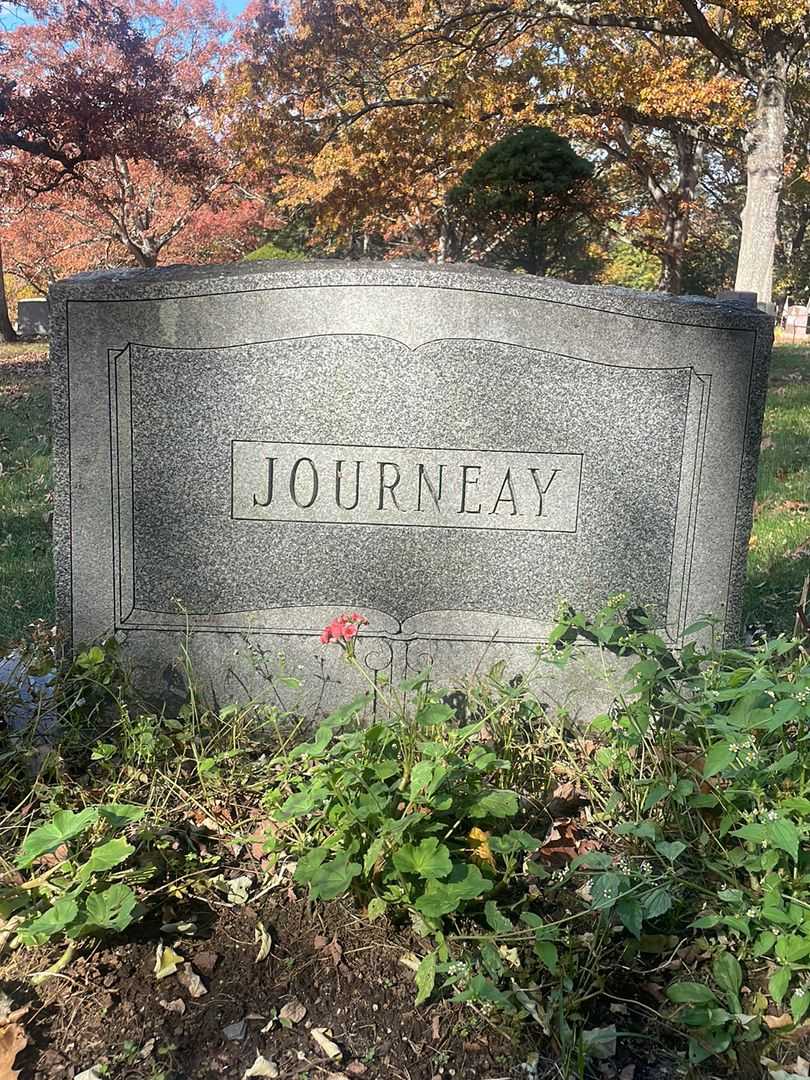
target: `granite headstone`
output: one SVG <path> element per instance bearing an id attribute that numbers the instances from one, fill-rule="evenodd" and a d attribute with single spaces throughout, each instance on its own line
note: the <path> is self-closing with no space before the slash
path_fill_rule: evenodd
<path id="1" fill-rule="evenodd" d="M 45 298 L 19 299 L 17 307 L 17 331 L 22 338 L 43 337 L 48 335 L 49 327 L 49 313 L 48 302 Z"/>
<path id="2" fill-rule="evenodd" d="M 197 678 L 217 698 L 259 694 L 256 668 L 287 671 L 331 700 L 346 700 L 346 666 L 317 640 L 321 628 L 342 610 L 361 611 L 370 621 L 358 654 L 369 669 L 397 679 L 431 661 L 438 679 L 452 680 L 501 660 L 524 671 L 563 601 L 590 611 L 619 590 L 650 609 L 667 640 L 678 646 L 686 627 L 705 612 L 719 616 L 730 639 L 737 637 L 773 320 L 740 304 L 585 287 L 506 273 L 404 264 L 251 264 L 80 275 L 51 289 L 57 488 L 55 527 L 59 616 L 75 646 L 115 631 L 122 636 L 143 684 L 168 696 L 179 683 L 174 662 L 188 630 Z"/>

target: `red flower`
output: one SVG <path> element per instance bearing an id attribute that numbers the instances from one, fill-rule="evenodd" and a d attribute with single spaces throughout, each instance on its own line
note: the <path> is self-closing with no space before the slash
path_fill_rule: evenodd
<path id="1" fill-rule="evenodd" d="M 368 625 L 368 620 L 360 613 L 340 614 L 329 624 L 325 627 L 320 636 L 320 643 L 325 644 L 334 643 L 343 644 L 352 642 L 357 635 L 361 626 Z"/>

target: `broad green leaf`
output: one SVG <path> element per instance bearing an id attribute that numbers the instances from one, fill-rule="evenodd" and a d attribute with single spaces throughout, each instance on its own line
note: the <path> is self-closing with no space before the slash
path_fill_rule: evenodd
<path id="1" fill-rule="evenodd" d="M 663 885 L 652 890 L 641 899 L 645 919 L 654 919 L 670 910 L 672 906 L 672 897 L 670 891 Z"/>
<path id="2" fill-rule="evenodd" d="M 615 910 L 623 926 L 635 937 L 639 939 L 643 920 L 643 913 L 641 904 L 637 898 L 633 896 L 629 896 L 618 900 L 615 906 Z"/>
<path id="3" fill-rule="evenodd" d="M 788 819 L 780 818 L 773 821 L 769 821 L 766 826 L 768 839 L 773 846 L 789 854 L 794 862 L 798 862 L 798 854 L 800 835 L 796 826 Z"/>
<path id="4" fill-rule="evenodd" d="M 53 936 L 62 932 L 73 922 L 78 913 L 78 905 L 72 898 L 62 897 L 54 902 L 52 906 L 40 915 L 21 926 L 18 930 L 18 935 L 23 945 L 34 946 L 42 944 Z"/>
<path id="5" fill-rule="evenodd" d="M 93 873 L 99 873 L 109 870 L 127 859 L 135 851 L 135 847 L 122 838 L 114 838 L 94 848 L 89 858 L 78 871 L 79 880 L 85 880 Z"/>
<path id="6" fill-rule="evenodd" d="M 771 951 L 777 940 L 776 935 L 771 931 L 763 931 L 757 938 L 752 947 L 752 956 L 759 957 L 766 955 Z"/>
<path id="7" fill-rule="evenodd" d="M 509 933 L 514 929 L 510 920 L 503 915 L 494 901 L 490 900 L 485 903 L 484 908 L 485 917 L 488 924 L 493 931 L 500 934 Z"/>
<path id="8" fill-rule="evenodd" d="M 276 815 L 281 820 L 291 820 L 312 812 L 329 795 L 324 787 L 308 787 L 289 796 Z"/>
<path id="9" fill-rule="evenodd" d="M 790 1002 L 790 1011 L 794 1024 L 799 1024 L 802 1020 L 810 1007 L 810 989 L 795 992 L 792 996 Z"/>
<path id="10" fill-rule="evenodd" d="M 454 710 L 449 706 L 442 703 L 435 702 L 427 705 L 420 709 L 415 718 L 417 723 L 422 726 L 446 726 L 454 715 Z"/>
<path id="11" fill-rule="evenodd" d="M 457 910 L 465 900 L 474 899 L 493 888 L 492 883 L 483 877 L 478 867 L 472 864 L 454 864 L 452 873 L 447 881 L 429 880 L 424 894 L 415 901 L 415 908 L 427 918 L 435 919 Z"/>
<path id="12" fill-rule="evenodd" d="M 99 816 L 108 822 L 115 831 L 140 820 L 145 815 L 145 807 L 131 804 L 106 804 L 97 807 Z"/>
<path id="13" fill-rule="evenodd" d="M 330 862 L 322 861 L 316 866 L 307 869 L 299 876 L 301 862 L 296 869 L 296 879 L 304 881 L 309 884 L 311 894 L 314 899 L 331 900 L 347 893 L 352 881 L 362 870 L 362 864 L 350 861 L 350 856 L 345 852 L 339 852 Z"/>
<path id="14" fill-rule="evenodd" d="M 649 810 L 668 795 L 670 791 L 670 784 L 660 781 L 651 785 L 643 802 L 643 810 Z"/>
<path id="15" fill-rule="evenodd" d="M 69 810 L 58 811 L 50 822 L 33 831 L 22 844 L 17 860 L 17 866 L 21 868 L 26 867 L 43 855 L 54 851 L 63 844 L 83 832 L 97 820 L 98 812 L 96 807 L 88 807 L 77 813 Z"/>
<path id="16" fill-rule="evenodd" d="M 666 842 L 661 840 L 656 846 L 656 851 L 671 862 L 673 862 L 686 850 L 687 845 L 681 841 Z"/>
<path id="17" fill-rule="evenodd" d="M 546 940 L 536 940 L 534 946 L 534 952 L 540 960 L 552 975 L 557 975 L 559 957 L 557 947 L 553 942 Z"/>
<path id="18" fill-rule="evenodd" d="M 415 980 L 418 992 L 415 1001 L 415 1005 L 420 1005 L 430 998 L 434 988 L 437 962 L 436 952 L 432 951 L 422 959 L 415 974 Z"/>
<path id="19" fill-rule="evenodd" d="M 540 848 L 542 842 L 524 830 L 511 830 L 499 836 L 495 835 L 490 836 L 489 843 L 492 851 L 499 854 L 511 854 L 517 851 L 524 851 L 528 852 L 535 851 Z"/>
<path id="20" fill-rule="evenodd" d="M 722 741 L 714 744 L 706 754 L 703 773 L 704 778 L 708 778 L 721 772 L 729 766 L 735 758 L 730 748 L 731 744 L 727 741 Z"/>
<path id="21" fill-rule="evenodd" d="M 735 956 L 728 951 L 723 951 L 715 956 L 713 963 L 712 970 L 715 982 L 731 998 L 735 1012 L 739 1011 L 739 995 L 743 981 L 743 975 L 741 967 Z"/>
<path id="22" fill-rule="evenodd" d="M 409 799 L 413 802 L 421 792 L 425 790 L 430 785 L 433 775 L 435 762 L 428 760 L 420 760 L 414 767 L 411 773 L 410 784 Z"/>
<path id="23" fill-rule="evenodd" d="M 366 876 L 370 876 L 380 856 L 384 852 L 386 842 L 384 837 L 377 837 L 369 846 L 363 858 L 363 872 Z"/>
<path id="24" fill-rule="evenodd" d="M 468 815 L 474 819 L 487 818 L 508 818 L 516 815 L 518 811 L 518 799 L 514 792 L 506 790 L 492 790 L 485 792 L 480 792 L 469 805 L 467 809 Z"/>
<path id="25" fill-rule="evenodd" d="M 692 982 L 682 982 L 673 984 L 666 988 L 666 996 L 673 1002 L 677 1004 L 712 1005 L 716 1006 L 718 1002 L 716 997 L 709 987 L 704 984 Z"/>
<path id="26" fill-rule="evenodd" d="M 92 933 L 97 930 L 111 930 L 122 931 L 130 924 L 137 901 L 132 889 L 122 884 L 115 884 L 103 891 L 88 894 L 85 899 L 85 925 L 81 931 Z"/>
<path id="27" fill-rule="evenodd" d="M 603 872 L 595 878 L 591 887 L 591 904 L 594 909 L 603 910 L 610 908 L 615 902 L 620 894 L 624 880 L 622 875 L 610 872 Z"/>
<path id="28" fill-rule="evenodd" d="M 786 993 L 791 980 L 792 973 L 790 967 L 780 967 L 770 978 L 768 984 L 769 993 L 776 1004 L 780 1004 Z"/>
<path id="29" fill-rule="evenodd" d="M 512 1000 L 509 996 L 498 989 L 492 981 L 481 974 L 477 974 L 472 977 L 467 988 L 452 999 L 455 1002 L 490 1002 L 499 1006 L 504 1009 L 509 1011 L 513 1010 Z"/>
<path id="30" fill-rule="evenodd" d="M 448 848 L 433 837 L 424 838 L 418 845 L 407 844 L 396 851 L 393 857 L 394 866 L 401 873 L 414 875 L 427 880 L 446 878 L 453 869 Z"/>
<path id="31" fill-rule="evenodd" d="M 374 897 L 369 902 L 367 908 L 367 916 L 370 921 L 374 921 L 381 916 L 385 914 L 388 906 L 385 900 L 379 897 Z"/>

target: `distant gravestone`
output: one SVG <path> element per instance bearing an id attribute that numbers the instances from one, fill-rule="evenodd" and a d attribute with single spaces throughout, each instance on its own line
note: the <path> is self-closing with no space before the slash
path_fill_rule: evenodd
<path id="1" fill-rule="evenodd" d="M 431 661 L 439 679 L 455 679 L 503 658 L 513 670 L 525 670 L 563 601 L 590 612 L 619 590 L 649 608 L 667 640 L 677 646 L 687 625 L 706 612 L 720 616 L 731 639 L 738 633 L 772 325 L 767 315 L 741 305 L 583 287 L 483 270 L 398 265 L 254 263 L 241 266 L 84 275 L 51 290 L 57 475 L 56 539 L 59 614 L 75 645 L 115 631 L 122 636 L 144 684 L 170 694 L 187 625 L 197 677 L 216 697 L 253 694 L 255 662 L 303 678 L 331 700 L 345 699 L 347 673 L 336 648 L 319 645 L 319 630 L 341 611 L 361 611 L 370 621 L 358 654 L 371 670 L 397 679 Z"/>
<path id="2" fill-rule="evenodd" d="M 801 305 L 793 305 L 788 307 L 783 317 L 783 329 L 794 338 L 807 336 L 808 326 L 808 307 Z"/>
<path id="3" fill-rule="evenodd" d="M 17 332 L 23 338 L 48 336 L 49 328 L 49 314 L 48 299 L 22 299 L 18 301 Z"/>

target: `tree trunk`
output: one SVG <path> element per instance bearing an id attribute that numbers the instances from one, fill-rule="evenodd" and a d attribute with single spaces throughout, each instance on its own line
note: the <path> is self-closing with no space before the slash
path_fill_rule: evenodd
<path id="1" fill-rule="evenodd" d="M 677 295 L 682 292 L 683 263 L 689 228 L 689 204 L 667 214 L 665 225 L 664 249 L 661 254 L 662 268 L 657 290 Z"/>
<path id="2" fill-rule="evenodd" d="M 786 115 L 786 62 L 781 55 L 774 60 L 762 79 L 758 92 L 754 118 L 745 143 L 747 155 L 747 190 L 742 219 L 742 233 L 735 285 L 735 291 L 756 292 L 759 302 L 771 302 L 774 255 L 777 232 L 777 219 L 783 179 Z"/>
<path id="3" fill-rule="evenodd" d="M 13 328 L 9 315 L 5 284 L 2 256 L 2 248 L 0 245 L 0 340 L 7 342 L 13 342 L 19 340 L 18 335 Z"/>

